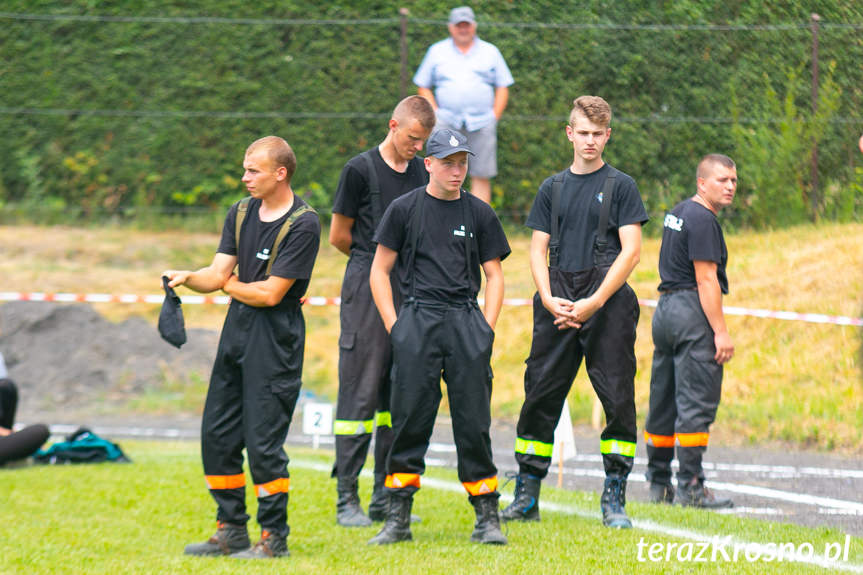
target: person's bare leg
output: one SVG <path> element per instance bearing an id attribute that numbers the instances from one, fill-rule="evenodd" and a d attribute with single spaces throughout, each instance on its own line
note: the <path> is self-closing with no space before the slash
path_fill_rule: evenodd
<path id="1" fill-rule="evenodd" d="M 470 192 L 488 204 L 490 204 L 491 196 L 491 187 L 489 178 L 482 178 L 471 176 L 471 185 Z"/>

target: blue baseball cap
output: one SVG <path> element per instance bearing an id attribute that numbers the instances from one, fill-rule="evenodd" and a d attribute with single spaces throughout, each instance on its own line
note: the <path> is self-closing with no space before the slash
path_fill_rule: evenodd
<path id="1" fill-rule="evenodd" d="M 457 24 L 463 22 L 475 23 L 475 15 L 472 9 L 467 6 L 461 6 L 452 9 L 449 15 L 449 24 Z"/>
<path id="2" fill-rule="evenodd" d="M 428 140 L 426 146 L 426 152 L 428 156 L 439 158 L 445 158 L 458 152 L 464 151 L 474 156 L 468 145 L 466 137 L 459 132 L 449 129 L 442 129 L 433 133 Z"/>

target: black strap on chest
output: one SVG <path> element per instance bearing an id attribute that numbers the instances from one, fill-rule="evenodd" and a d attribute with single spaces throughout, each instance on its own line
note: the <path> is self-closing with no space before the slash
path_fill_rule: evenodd
<path id="1" fill-rule="evenodd" d="M 307 204 L 299 207 L 286 218 L 278 233 L 273 246 L 270 252 L 266 272 L 268 277 L 271 272 L 272 266 L 276 258 L 281 243 L 287 235 L 292 224 L 302 215 L 307 212 L 311 212 L 316 213 L 314 209 Z M 251 198 L 248 195 L 239 202 L 236 218 L 235 227 L 235 238 L 237 253 L 240 254 L 240 239 L 243 222 L 248 211 L 248 205 Z"/>
<path id="2" fill-rule="evenodd" d="M 617 172 L 614 168 L 608 166 L 609 170 L 603 187 L 600 217 L 597 228 L 597 235 L 594 247 L 594 264 L 599 265 L 604 263 L 607 246 L 607 231 Z M 566 171 L 557 174 L 553 177 L 552 186 L 551 233 L 549 244 L 549 267 L 558 267 L 559 263 L 560 237 L 559 224 L 562 187 Z"/>
<path id="3" fill-rule="evenodd" d="M 382 217 L 381 197 L 378 177 L 373 157 L 374 149 L 362 153 L 361 155 L 364 159 L 367 167 L 368 177 L 369 196 L 372 210 L 373 230 L 376 230 L 379 223 Z"/>
<path id="4" fill-rule="evenodd" d="M 411 220 L 408 242 L 407 274 L 409 273 L 410 282 L 409 299 L 415 301 L 415 289 L 416 285 L 415 262 L 417 245 L 422 232 L 423 219 L 422 214 L 424 201 L 427 193 L 424 189 L 417 192 L 417 197 L 414 204 L 414 209 Z M 460 201 L 462 205 L 462 218 L 464 225 L 466 276 L 468 293 L 472 291 L 471 278 L 472 263 L 471 237 L 474 232 L 474 226 L 468 193 L 460 189 Z"/>

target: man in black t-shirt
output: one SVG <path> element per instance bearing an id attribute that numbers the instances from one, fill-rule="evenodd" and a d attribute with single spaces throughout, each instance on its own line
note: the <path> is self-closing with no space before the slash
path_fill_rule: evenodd
<path id="1" fill-rule="evenodd" d="M 573 146 L 573 162 L 567 170 L 547 179 L 540 187 L 526 225 L 533 229 L 530 250 L 530 265 L 535 284 L 533 337 L 525 374 L 525 399 L 518 422 L 515 454 L 519 467 L 514 502 L 503 511 L 504 520 L 539 520 L 539 496 L 541 481 L 547 474 L 553 450 L 554 433 L 565 399 L 584 357 L 592 385 L 605 410 L 607 424 L 602 433 L 600 446 L 606 477 L 601 503 L 604 525 L 625 529 L 632 526 L 625 512 L 625 490 L 636 447 L 634 380 L 636 365 L 634 347 L 639 310 L 636 295 L 625 282 L 640 259 L 641 226 L 648 218 L 634 180 L 604 162 L 601 155 L 610 136 L 611 109 L 604 99 L 593 96 L 576 98 L 565 133 Z"/>
<path id="2" fill-rule="evenodd" d="M 726 274 L 727 250 L 717 216 L 719 210 L 730 205 L 736 192 L 737 176 L 735 163 L 725 155 L 711 154 L 703 158 L 697 168 L 697 192 L 695 196 L 676 205 L 665 217 L 659 264 L 661 282 L 659 286 L 660 296 L 652 324 L 654 351 L 650 389 L 650 404 L 645 426 L 651 501 L 673 503 L 675 496 L 671 483 L 671 464 L 676 446 L 679 465 L 677 477 L 678 500 L 682 505 L 706 508 L 731 507 L 731 500 L 717 497 L 704 486 L 702 458 L 708 444 L 710 426 L 714 420 L 720 399 L 723 365 L 733 357 L 734 347 L 726 327 L 722 305 L 722 294 L 728 294 L 728 282 Z"/>
<path id="3" fill-rule="evenodd" d="M 392 443 L 392 430 L 389 404 L 391 355 L 389 338 L 372 299 L 369 284 L 369 275 L 375 248 L 373 237 L 384 211 L 394 199 L 428 182 L 428 174 L 418 154 L 434 126 L 435 114 L 430 102 L 419 96 L 409 96 L 397 104 L 389 121 L 389 131 L 381 144 L 349 160 L 343 169 L 336 194 L 329 238 L 331 244 L 349 257 L 341 290 L 339 354 L 339 393 L 334 427 L 336 456 L 332 474 L 337 478 L 337 523 L 343 526 L 366 526 L 385 518 L 388 497 L 384 488 L 386 458 Z M 358 477 L 368 454 L 372 433 L 375 429 L 375 461 L 374 486 L 367 516 L 363 513 L 358 496 Z"/>
<path id="4" fill-rule="evenodd" d="M 222 288 L 232 299 L 221 335 L 202 419 L 202 454 L 205 479 L 217 506 L 217 532 L 206 542 L 186 546 L 186 555 L 230 555 L 241 558 L 265 558 L 287 556 L 288 459 L 283 447 L 300 390 L 305 334 L 305 325 L 299 302 L 308 286 L 320 242 L 320 224 L 316 213 L 293 192 L 290 183 L 296 167 L 296 156 L 284 139 L 271 136 L 254 141 L 245 152 L 243 181 L 251 195 L 231 207 L 226 218 L 219 247 L 211 265 L 196 271 L 165 270 L 171 287 L 182 285 L 205 294 Z M 246 525 L 245 484 L 242 452 L 245 447 L 258 501 L 257 518 L 262 530 L 261 540 L 251 549 Z"/>
<path id="5" fill-rule="evenodd" d="M 387 464 L 386 486 L 391 495 L 385 526 L 369 544 L 388 544 L 411 539 L 410 516 L 413 495 L 420 488 L 420 478 L 425 468 L 424 460 L 441 398 L 440 376 L 446 381 L 458 459 L 458 474 L 475 509 L 477 520 L 471 541 L 490 544 L 506 544 L 499 527 L 497 471 L 492 459 L 490 436 L 491 355 L 495 324 L 502 304 L 504 288 L 501 261 L 511 252 L 503 230 L 491 206 L 460 189 L 467 172 L 469 149 L 464 135 L 444 128 L 430 137 L 424 162 L 430 176 L 429 184 L 393 201 L 385 213 L 374 239 L 378 243 L 370 278 L 372 295 L 387 331 L 392 335 L 393 371 L 391 406 L 394 438 Z M 397 314 L 394 306 L 390 274 L 398 264 L 399 290 L 405 300 Z M 476 299 L 483 271 L 486 278 L 485 303 L 481 313 Z"/>

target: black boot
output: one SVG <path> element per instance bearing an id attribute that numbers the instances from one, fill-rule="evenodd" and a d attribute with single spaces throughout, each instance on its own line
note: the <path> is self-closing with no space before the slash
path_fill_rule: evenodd
<path id="1" fill-rule="evenodd" d="M 531 475 L 520 473 L 516 478 L 516 483 L 514 495 L 514 499 L 510 505 L 504 509 L 500 517 L 505 521 L 519 520 L 520 521 L 540 521 L 539 504 L 539 499 L 541 484 L 541 479 Z"/>
<path id="2" fill-rule="evenodd" d="M 241 559 L 269 559 L 281 557 L 286 557 L 290 555 L 287 544 L 286 536 L 279 536 L 264 530 L 260 540 L 250 549 L 232 554 L 231 557 Z"/>
<path id="3" fill-rule="evenodd" d="M 691 481 L 685 484 L 678 483 L 678 500 L 682 506 L 694 507 L 708 509 L 728 508 L 733 507 L 733 501 L 727 498 L 717 498 L 713 493 L 705 487 L 703 483 L 698 477 L 694 477 Z"/>
<path id="4" fill-rule="evenodd" d="M 219 521 L 216 533 L 205 542 L 186 545 L 183 553 L 189 555 L 204 556 L 229 555 L 233 553 L 243 551 L 249 549 L 251 545 L 246 525 L 231 524 Z"/>
<path id="5" fill-rule="evenodd" d="M 385 487 L 385 483 L 386 475 L 376 473 L 374 477 L 374 485 L 368 509 L 368 517 L 374 522 L 385 521 L 388 509 L 389 495 Z"/>
<path id="6" fill-rule="evenodd" d="M 671 484 L 655 483 L 651 481 L 649 491 L 649 498 L 650 502 L 659 504 L 663 503 L 672 504 L 674 500 L 675 490 Z"/>
<path id="7" fill-rule="evenodd" d="M 625 508 L 626 501 L 625 496 L 627 479 L 620 476 L 608 476 L 605 481 L 604 488 L 601 498 L 601 506 L 603 517 L 603 524 L 608 527 L 624 529 L 632 528 L 632 524 L 626 513 Z"/>
<path id="8" fill-rule="evenodd" d="M 478 496 L 470 496 L 469 499 L 475 510 L 476 516 L 476 522 L 470 540 L 474 542 L 486 544 L 496 544 L 503 545 L 507 544 L 507 539 L 500 530 L 500 520 L 498 503 L 499 497 L 499 492 L 495 492 Z"/>
<path id="9" fill-rule="evenodd" d="M 379 545 L 397 543 L 403 541 L 407 541 L 412 539 L 412 534 L 410 530 L 410 521 L 413 493 L 390 493 L 388 510 L 385 524 L 377 535 L 368 541 L 368 544 Z"/>
<path id="10" fill-rule="evenodd" d="M 357 479 L 353 477 L 339 477 L 337 488 L 338 495 L 337 508 L 337 523 L 344 527 L 366 527 L 372 525 L 372 520 L 365 515 L 361 507 L 358 492 Z"/>

